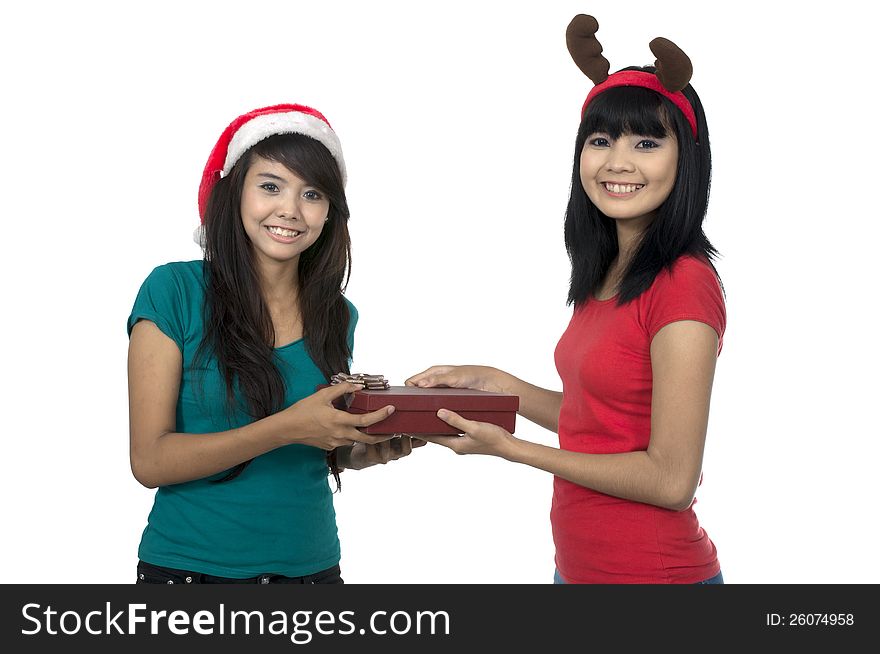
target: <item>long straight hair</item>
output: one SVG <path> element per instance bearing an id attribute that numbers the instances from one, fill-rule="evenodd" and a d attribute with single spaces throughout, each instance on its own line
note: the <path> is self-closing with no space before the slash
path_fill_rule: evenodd
<path id="1" fill-rule="evenodd" d="M 332 374 L 349 371 L 350 349 L 347 338 L 350 316 L 343 294 L 350 272 L 351 246 L 348 228 L 349 210 L 340 171 L 330 152 L 316 140 L 300 134 L 284 134 L 270 137 L 259 142 L 246 152 L 227 175 L 216 183 L 206 207 L 204 262 L 206 293 L 204 308 L 205 333 L 196 357 L 215 356 L 225 382 L 228 407 L 243 410 L 256 421 L 284 409 L 285 385 L 274 350 L 275 330 L 260 285 L 252 244 L 243 226 L 240 210 L 244 179 L 256 155 L 280 163 L 328 197 L 330 206 L 327 220 L 317 241 L 300 254 L 298 266 L 299 300 L 306 349 L 328 383 Z M 340 483 L 334 450 L 328 456 L 328 465 L 339 489 Z M 219 482 L 238 477 L 251 461 L 236 465 Z M 241 393 L 243 404 L 236 401 L 236 389 Z"/>
<path id="2" fill-rule="evenodd" d="M 635 134 L 658 138 L 675 136 L 679 150 L 675 182 L 669 196 L 658 209 L 656 217 L 642 234 L 620 282 L 617 304 L 622 305 L 635 299 L 650 287 L 657 275 L 685 254 L 697 255 L 711 265 L 717 253 L 701 228 L 708 206 L 711 172 L 711 155 L 708 131 L 703 107 L 694 89 L 689 85 L 682 91 L 693 107 L 697 121 L 697 140 L 681 111 L 671 102 L 658 93 L 641 87 L 616 87 L 601 93 L 589 104 L 580 124 L 576 140 L 570 195 L 564 225 L 565 243 L 572 269 L 567 303 L 579 307 L 597 293 L 619 250 L 615 220 L 604 215 L 587 196 L 580 177 L 580 158 L 587 138 L 593 133 L 602 132 L 617 140 L 622 134 Z M 627 68 L 653 73 L 655 69 L 649 66 Z"/>

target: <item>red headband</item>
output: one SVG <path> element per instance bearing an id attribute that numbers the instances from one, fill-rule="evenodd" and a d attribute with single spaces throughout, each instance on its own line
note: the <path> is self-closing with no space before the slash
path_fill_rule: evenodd
<path id="1" fill-rule="evenodd" d="M 691 127 L 695 140 L 697 136 L 697 123 L 695 113 L 690 103 L 681 91 L 671 92 L 664 88 L 656 74 L 640 71 L 621 71 L 610 75 L 603 82 L 594 86 L 589 93 L 583 105 L 582 112 L 583 116 L 589 103 L 599 94 L 611 88 L 623 86 L 632 86 L 646 88 L 656 92 L 669 99 L 681 110 Z"/>

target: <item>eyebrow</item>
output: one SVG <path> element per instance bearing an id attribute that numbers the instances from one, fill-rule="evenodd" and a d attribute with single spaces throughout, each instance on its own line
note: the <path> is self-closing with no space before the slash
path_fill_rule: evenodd
<path id="1" fill-rule="evenodd" d="M 286 180 L 282 177 L 271 173 L 257 173 L 258 178 L 259 177 L 280 181 L 284 181 Z"/>

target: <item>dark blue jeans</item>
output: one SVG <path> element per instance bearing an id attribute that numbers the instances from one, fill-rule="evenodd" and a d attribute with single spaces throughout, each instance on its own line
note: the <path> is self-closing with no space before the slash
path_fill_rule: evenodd
<path id="1" fill-rule="evenodd" d="M 163 567 L 150 564 L 139 560 L 137 567 L 137 577 L 136 584 L 281 584 L 344 584 L 339 565 L 314 574 L 298 577 L 288 577 L 276 574 L 263 574 L 246 578 L 230 578 L 214 576 L 196 572 Z"/>
<path id="2" fill-rule="evenodd" d="M 722 573 L 719 570 L 719 573 L 713 577 L 696 583 L 696 584 L 700 585 L 713 584 L 724 584 Z M 554 584 L 566 584 L 557 570 L 555 570 L 554 577 Z"/>

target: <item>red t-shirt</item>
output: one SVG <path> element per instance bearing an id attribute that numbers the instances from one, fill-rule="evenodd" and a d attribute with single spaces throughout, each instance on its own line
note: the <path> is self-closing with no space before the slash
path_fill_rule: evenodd
<path id="1" fill-rule="evenodd" d="M 590 300 L 576 310 L 555 351 L 555 362 L 563 384 L 563 397 L 557 429 L 562 450 L 600 454 L 647 450 L 651 432 L 652 373 L 650 347 L 652 339 L 663 326 L 682 319 L 708 323 L 719 334 L 719 353 L 727 318 L 721 289 L 714 271 L 705 261 L 685 255 L 676 261 L 671 269 L 660 272 L 650 288 L 633 301 L 619 308 L 615 300 Z M 570 583 L 695 583 L 715 576 L 720 570 L 715 546 L 699 524 L 692 506 L 681 512 L 610 496 L 555 477 L 551 519 L 556 552 L 556 566 L 563 578 Z"/>

